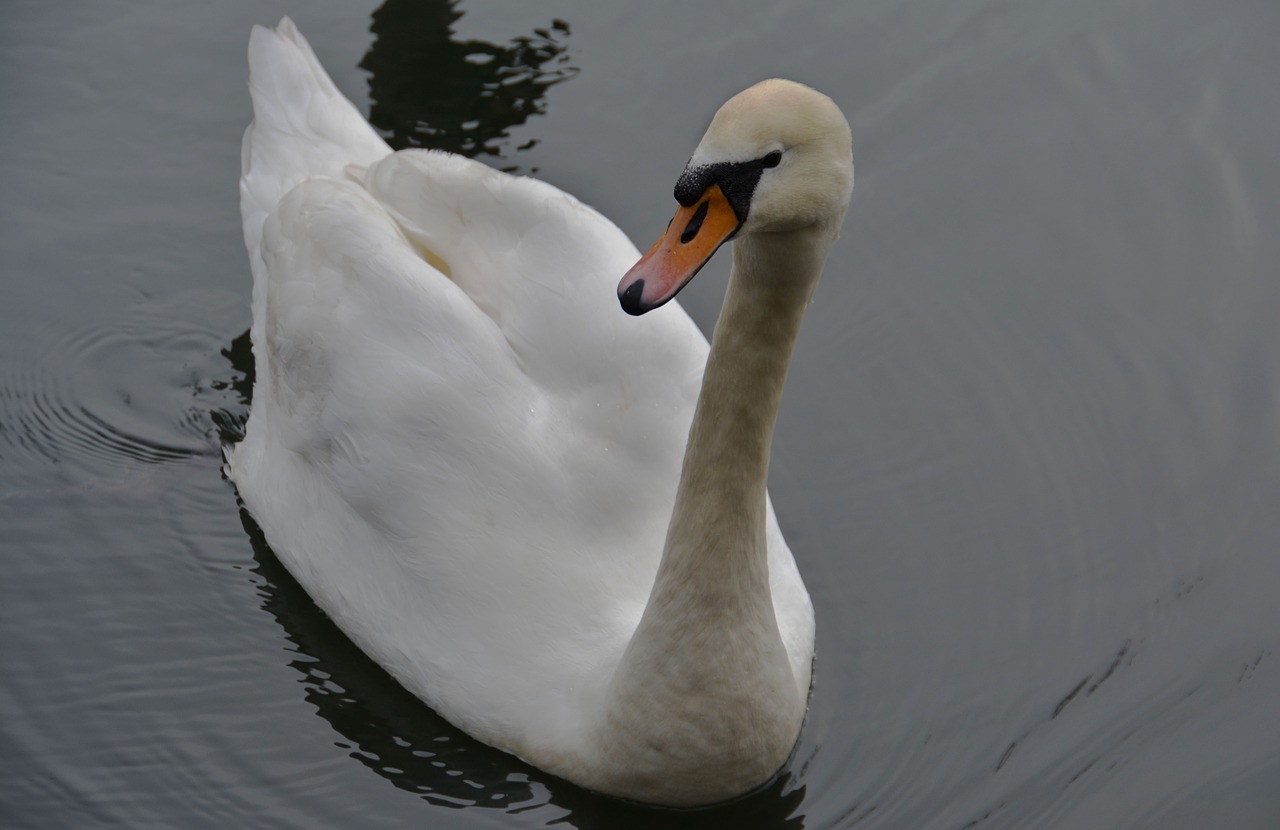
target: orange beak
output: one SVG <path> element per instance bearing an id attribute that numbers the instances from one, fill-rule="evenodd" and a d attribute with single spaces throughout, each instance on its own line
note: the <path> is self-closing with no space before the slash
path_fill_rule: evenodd
<path id="1" fill-rule="evenodd" d="M 623 308 L 628 314 L 639 315 L 658 307 L 673 298 L 709 260 L 718 248 L 736 232 L 740 225 L 739 219 L 718 185 L 712 184 L 693 206 L 679 208 L 665 232 L 619 282 L 618 295 Z"/>

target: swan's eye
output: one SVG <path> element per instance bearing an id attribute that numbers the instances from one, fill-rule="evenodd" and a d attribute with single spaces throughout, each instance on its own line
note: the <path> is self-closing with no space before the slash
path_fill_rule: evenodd
<path id="1" fill-rule="evenodd" d="M 761 158 L 761 164 L 763 168 L 773 168 L 778 166 L 782 157 L 781 151 L 774 151 Z"/>

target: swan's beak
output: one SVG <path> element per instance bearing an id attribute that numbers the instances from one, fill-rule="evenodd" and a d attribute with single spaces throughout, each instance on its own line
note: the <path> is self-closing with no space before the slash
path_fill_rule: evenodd
<path id="1" fill-rule="evenodd" d="M 677 294 L 709 260 L 716 250 L 738 230 L 740 223 L 736 214 L 718 185 L 713 183 L 692 206 L 680 207 L 663 235 L 624 276 L 618 285 L 618 295 L 623 309 L 629 314 L 639 315 L 663 305 Z"/>

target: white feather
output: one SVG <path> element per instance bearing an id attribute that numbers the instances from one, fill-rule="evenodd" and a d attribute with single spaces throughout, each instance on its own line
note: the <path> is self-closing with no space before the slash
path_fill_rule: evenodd
<path id="1" fill-rule="evenodd" d="M 587 762 L 610 679 L 645 609 L 663 548 L 708 346 L 690 319 L 676 306 L 636 319 L 621 313 L 612 286 L 640 254 L 616 227 L 590 208 L 547 184 L 494 171 L 472 161 L 439 152 L 391 151 L 332 84 L 299 31 L 287 18 L 274 30 L 255 28 L 249 45 L 254 121 L 244 136 L 241 195 L 245 237 L 254 278 L 252 335 L 257 373 L 247 437 L 230 454 L 229 471 L 273 550 L 320 606 L 362 649 L 442 715 L 482 740 L 569 776 Z M 768 562 L 776 616 L 794 676 L 807 689 L 813 637 L 812 607 L 771 509 L 767 507 Z"/>

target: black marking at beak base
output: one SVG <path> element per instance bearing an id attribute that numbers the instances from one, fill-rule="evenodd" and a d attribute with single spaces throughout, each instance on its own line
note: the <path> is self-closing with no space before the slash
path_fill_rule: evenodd
<path id="1" fill-rule="evenodd" d="M 759 159 L 743 162 L 722 162 L 694 167 L 687 165 L 674 187 L 674 196 L 682 206 L 689 207 L 695 204 L 712 184 L 717 184 L 734 211 L 740 225 L 746 222 L 751 200 L 764 170 L 778 166 L 781 160 L 781 152 L 774 151 Z"/>

